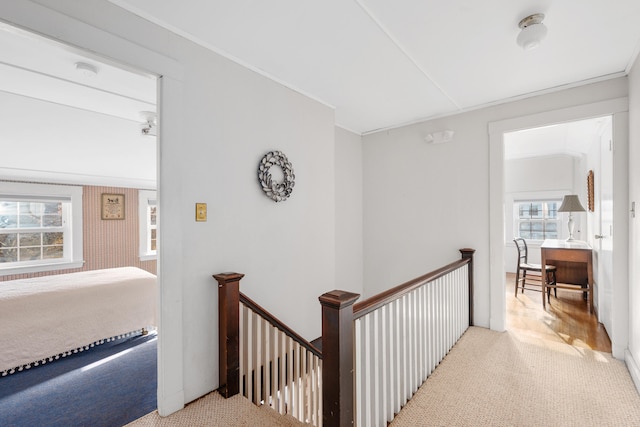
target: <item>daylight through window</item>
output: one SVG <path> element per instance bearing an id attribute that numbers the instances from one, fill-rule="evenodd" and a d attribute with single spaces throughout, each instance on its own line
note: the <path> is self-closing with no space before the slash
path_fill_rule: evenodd
<path id="1" fill-rule="evenodd" d="M 139 199 L 140 247 L 140 260 L 146 260 L 156 259 L 157 251 L 157 207 L 156 192 L 147 190 L 139 190 Z"/>
<path id="2" fill-rule="evenodd" d="M 17 201 L 1 200 L 0 205 L 0 262 L 5 263 L 34 261 L 48 259 L 64 259 L 64 238 L 67 209 L 64 205 L 69 202 L 61 200 L 42 202 L 44 201 L 22 200 Z"/>
<path id="3" fill-rule="evenodd" d="M 82 187 L 0 182 L 0 273 L 13 274 L 73 267 L 82 265 Z"/>
<path id="4" fill-rule="evenodd" d="M 516 201 L 514 205 L 515 211 L 515 236 L 530 240 L 559 239 L 559 229 L 560 221 L 557 210 L 560 204 L 560 200 L 524 200 L 522 201 Z"/>

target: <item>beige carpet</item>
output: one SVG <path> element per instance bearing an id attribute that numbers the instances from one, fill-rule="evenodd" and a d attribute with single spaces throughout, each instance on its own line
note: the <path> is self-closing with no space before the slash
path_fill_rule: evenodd
<path id="1" fill-rule="evenodd" d="M 613 359 L 611 355 L 569 345 L 506 332 L 500 333 L 481 328 L 471 327 L 390 425 L 395 427 L 410 426 L 640 426 L 640 399 L 624 363 Z"/>
<path id="2" fill-rule="evenodd" d="M 213 392 L 191 403 L 181 410 L 167 417 L 160 417 L 156 411 L 127 425 L 127 427 L 172 427 L 251 426 L 269 427 L 286 426 L 305 426 L 291 416 L 283 416 L 267 406 L 257 407 L 244 397 L 237 395 L 229 399 L 224 399 L 218 392 Z"/>
<path id="3" fill-rule="evenodd" d="M 640 426 L 640 399 L 624 363 L 614 359 L 608 354 L 557 342 L 506 332 L 500 333 L 477 327 L 471 327 L 390 425 L 394 427 L 411 426 L 581 426 Z M 303 425 L 291 417 L 283 417 L 268 407 L 258 408 L 240 396 L 226 400 L 217 393 L 211 393 L 169 417 L 161 418 L 156 411 L 128 425 L 133 427 L 170 426 L 291 426 Z"/>

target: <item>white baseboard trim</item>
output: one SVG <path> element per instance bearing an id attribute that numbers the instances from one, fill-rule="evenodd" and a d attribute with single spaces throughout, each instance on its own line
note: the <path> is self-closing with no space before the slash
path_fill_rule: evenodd
<path id="1" fill-rule="evenodd" d="M 628 351 L 627 347 L 625 345 L 624 347 L 616 344 L 616 342 L 612 341 L 612 356 L 617 359 L 620 360 L 625 360 L 626 356 L 626 352 Z"/>
<path id="2" fill-rule="evenodd" d="M 490 317 L 489 324 L 489 329 L 494 330 L 492 331 L 502 332 L 506 331 L 506 328 L 504 320 L 499 322 Z"/>
<path id="3" fill-rule="evenodd" d="M 625 352 L 625 357 L 624 359 L 637 391 L 640 393 L 640 370 L 632 354 L 627 349 Z"/>
<path id="4" fill-rule="evenodd" d="M 180 391 L 169 396 L 162 396 L 158 395 L 158 412 L 160 416 L 165 417 L 184 408 L 184 391 L 180 389 Z"/>

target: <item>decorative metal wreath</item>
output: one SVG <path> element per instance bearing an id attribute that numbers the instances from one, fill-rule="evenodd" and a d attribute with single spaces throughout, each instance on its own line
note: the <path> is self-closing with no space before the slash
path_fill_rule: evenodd
<path id="1" fill-rule="evenodd" d="M 258 178 L 262 188 L 267 196 L 276 202 L 284 201 L 291 195 L 294 185 L 295 177 L 292 166 L 285 155 L 280 151 L 271 151 L 266 154 L 260 162 L 258 170 Z M 278 166 L 282 169 L 284 176 L 283 182 L 274 182 L 269 171 L 272 166 Z"/>

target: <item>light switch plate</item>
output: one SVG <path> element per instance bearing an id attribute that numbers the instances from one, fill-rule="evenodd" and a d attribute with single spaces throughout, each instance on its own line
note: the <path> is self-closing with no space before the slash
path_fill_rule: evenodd
<path id="1" fill-rule="evenodd" d="M 207 221 L 207 204 L 205 203 L 196 203 L 196 221 L 201 222 Z"/>

